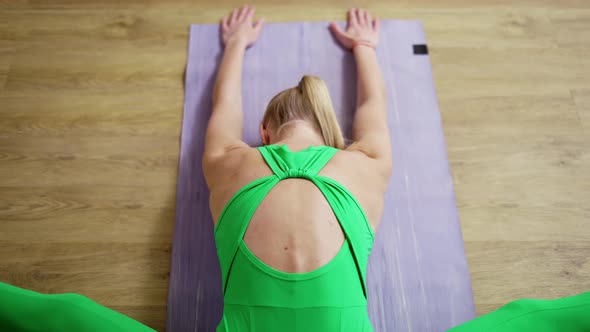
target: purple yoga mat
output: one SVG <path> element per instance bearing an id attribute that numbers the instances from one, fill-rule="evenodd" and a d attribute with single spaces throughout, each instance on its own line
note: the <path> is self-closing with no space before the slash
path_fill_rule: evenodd
<path id="1" fill-rule="evenodd" d="M 385 199 L 385 210 L 368 266 L 369 313 L 375 331 L 443 331 L 475 317 L 474 304 L 443 135 L 429 60 L 415 45 L 426 44 L 422 24 L 415 21 L 381 21 L 381 42 L 377 50 L 388 91 L 388 121 L 393 146 L 394 170 Z M 211 110 L 211 95 L 217 67 L 221 54 L 217 25 L 192 25 L 190 32 L 177 197 L 177 205 L 169 293 L 167 330 L 172 332 L 185 331 L 214 331 L 222 313 L 222 297 L 219 266 L 213 235 L 213 225 L 208 206 L 208 191 L 202 174 L 201 163 L 205 130 Z M 338 47 L 327 28 L 327 22 L 267 24 L 262 31 L 259 41 L 246 52 L 243 78 L 244 140 L 254 146 L 259 145 L 258 126 L 268 101 L 279 91 L 296 85 L 303 74 L 317 75 L 326 82 L 345 135 L 350 138 L 356 95 L 355 88 L 356 74 L 352 54 Z"/>

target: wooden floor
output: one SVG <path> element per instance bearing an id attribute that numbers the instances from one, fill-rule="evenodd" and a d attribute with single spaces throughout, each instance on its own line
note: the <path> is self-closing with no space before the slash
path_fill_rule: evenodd
<path id="1" fill-rule="evenodd" d="M 164 329 L 183 97 L 183 70 L 186 63 L 188 24 L 213 22 L 239 2 L 204 0 L 143 1 L 105 0 L 0 0 L 0 281 L 43 292 L 78 292 L 160 330 Z M 521 297 L 555 298 L 590 290 L 590 2 L 583 0 L 520 0 L 316 1 L 260 1 L 254 2 L 267 21 L 343 19 L 346 8 L 355 5 L 371 9 L 381 18 L 408 18 L 424 20 L 430 49 L 478 313 L 484 314 L 506 302 Z"/>

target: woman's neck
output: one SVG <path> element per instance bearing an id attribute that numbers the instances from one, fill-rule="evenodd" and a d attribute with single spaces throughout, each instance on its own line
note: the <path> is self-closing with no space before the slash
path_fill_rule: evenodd
<path id="1" fill-rule="evenodd" d="M 325 145 L 323 138 L 308 124 L 302 121 L 297 121 L 297 122 L 283 129 L 280 134 L 278 141 L 273 143 L 277 145 L 287 145 L 291 151 L 298 151 L 306 148 L 310 146 L 318 146 Z"/>

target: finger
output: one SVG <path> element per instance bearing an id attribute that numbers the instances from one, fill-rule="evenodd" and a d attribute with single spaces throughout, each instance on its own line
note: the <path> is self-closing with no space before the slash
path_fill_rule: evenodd
<path id="1" fill-rule="evenodd" d="M 239 10 L 238 21 L 238 22 L 242 22 L 247 15 L 249 11 L 249 8 L 245 5 Z"/>
<path id="2" fill-rule="evenodd" d="M 349 24 L 350 25 L 357 25 L 358 23 L 358 21 L 356 15 L 356 8 L 352 8 L 349 12 L 349 18 L 348 16 Z"/>
<path id="3" fill-rule="evenodd" d="M 255 9 L 252 7 L 251 6 L 248 10 L 247 15 L 246 13 L 246 18 L 245 18 L 248 22 L 252 22 L 253 17 L 255 13 Z"/>
<path id="4" fill-rule="evenodd" d="M 373 28 L 377 33 L 379 30 L 379 22 L 378 18 L 374 18 L 373 21 Z"/>
<path id="5" fill-rule="evenodd" d="M 370 15 L 369 11 L 364 11 L 364 18 L 365 24 L 370 25 L 371 25 L 372 20 L 371 13 Z"/>
<path id="6" fill-rule="evenodd" d="M 329 26 L 330 29 L 339 43 L 346 47 L 347 43 L 346 33 L 342 30 L 338 24 L 332 22 Z"/>
<path id="7" fill-rule="evenodd" d="M 238 9 L 236 8 L 237 9 L 233 9 L 232 13 L 231 13 L 229 21 L 229 25 L 233 25 L 237 20 L 238 14 Z"/>
<path id="8" fill-rule="evenodd" d="M 257 34 L 259 34 L 264 24 L 264 20 L 265 19 L 261 18 L 257 20 L 254 25 L 254 30 L 255 30 Z"/>
<path id="9" fill-rule="evenodd" d="M 330 30 L 337 36 L 341 36 L 344 35 L 345 32 L 343 31 L 339 25 L 333 22 L 329 25 Z"/>
<path id="10" fill-rule="evenodd" d="M 222 31 L 227 31 L 228 29 L 228 18 L 229 17 L 226 16 L 222 17 L 221 23 Z"/>
<path id="11" fill-rule="evenodd" d="M 359 25 L 363 25 L 367 22 L 364 21 L 364 17 L 363 12 L 365 12 L 361 9 L 357 9 L 356 14 Z"/>

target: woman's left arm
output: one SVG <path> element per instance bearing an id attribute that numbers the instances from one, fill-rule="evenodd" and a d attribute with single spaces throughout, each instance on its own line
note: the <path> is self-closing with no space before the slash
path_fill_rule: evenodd
<path id="1" fill-rule="evenodd" d="M 243 57 L 247 48 L 256 42 L 263 24 L 262 18 L 253 24 L 254 9 L 245 5 L 240 9 L 234 9 L 230 15 L 222 18 L 221 27 L 221 36 L 225 48 L 218 72 L 213 93 L 213 110 L 206 130 L 204 159 L 216 158 L 222 156 L 226 152 L 236 147 L 245 146 L 242 137 L 243 116 L 242 109 L 242 93 L 241 89 Z"/>

